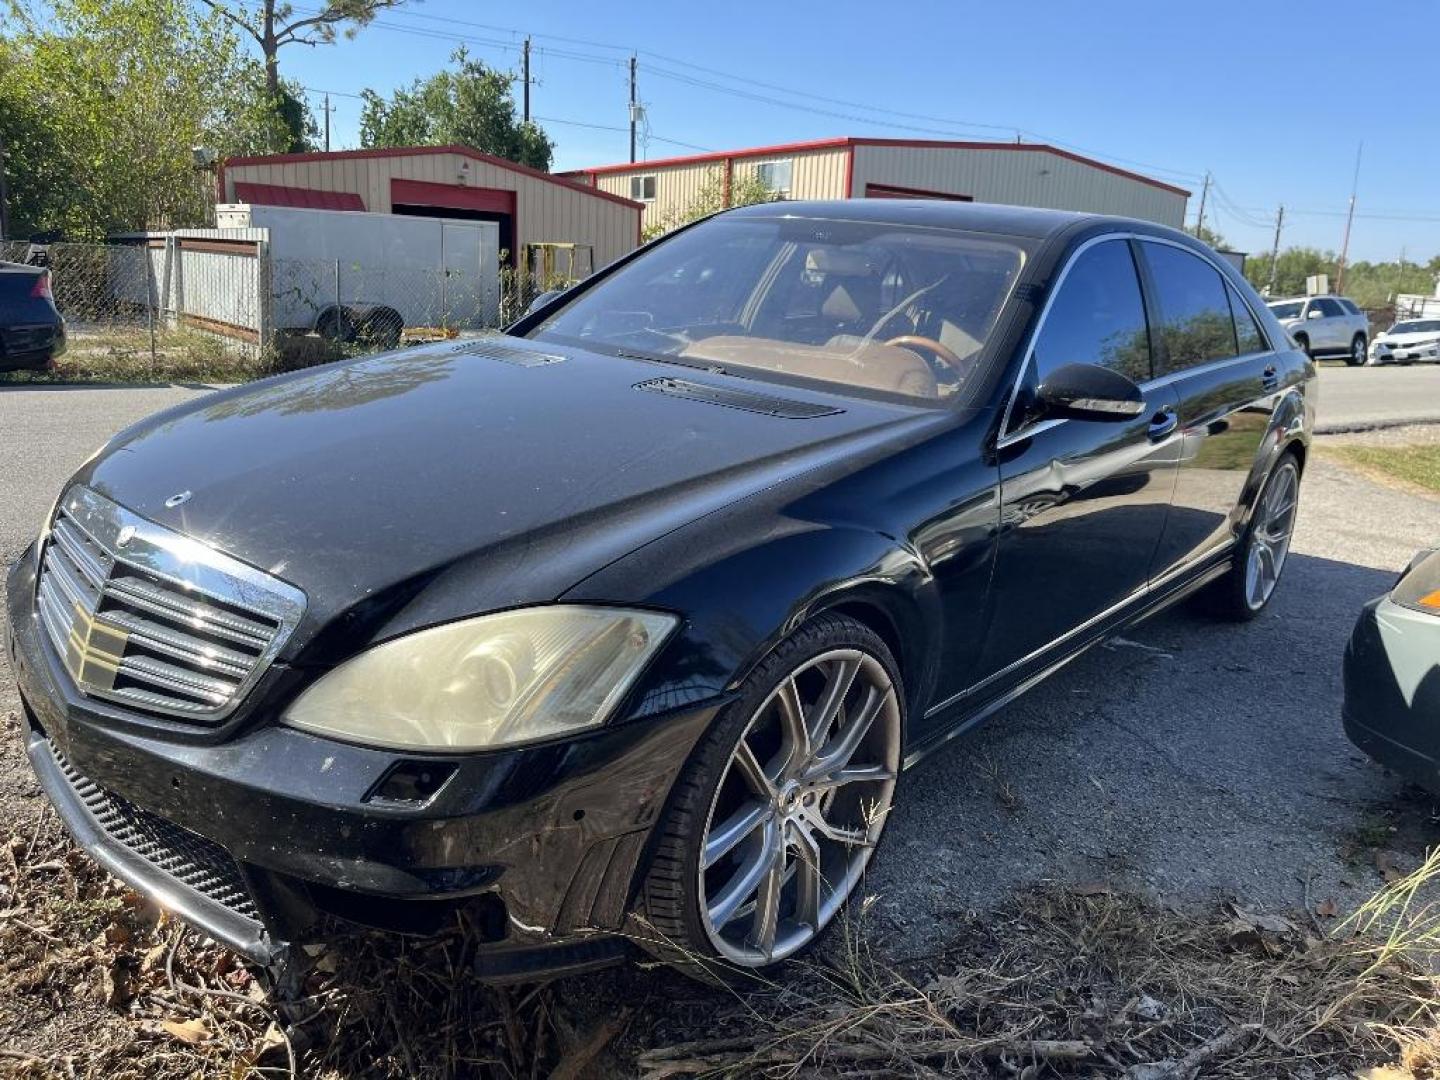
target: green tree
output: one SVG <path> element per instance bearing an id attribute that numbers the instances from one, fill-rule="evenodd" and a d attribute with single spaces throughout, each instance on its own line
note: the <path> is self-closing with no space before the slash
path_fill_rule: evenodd
<path id="1" fill-rule="evenodd" d="M 781 196 L 759 180 L 755 173 L 746 171 L 732 174 L 728 190 L 723 171 L 717 167 L 711 171 L 699 188 L 694 198 L 685 206 L 673 209 L 645 226 L 641 239 L 648 241 L 671 231 L 683 225 L 728 208 L 779 200 Z"/>
<path id="2" fill-rule="evenodd" d="M 4 166 L 7 192 L 5 222 L 7 239 L 24 238 L 41 231 L 60 216 L 66 190 L 70 182 L 63 169 L 61 152 L 54 129 L 49 124 L 39 103 L 30 96 L 23 74 L 24 55 L 9 41 L 0 38 L 0 143 L 4 148 Z"/>
<path id="3" fill-rule="evenodd" d="M 1280 252 L 1275 262 L 1275 285 L 1271 295 L 1278 297 L 1304 295 L 1307 277 L 1319 274 L 1330 274 L 1332 287 L 1336 279 L 1337 260 L 1333 252 L 1322 252 L 1315 248 L 1293 247 Z M 1249 281 L 1258 289 L 1265 289 L 1271 279 L 1271 260 L 1267 253 L 1247 258 L 1245 273 Z"/>
<path id="4" fill-rule="evenodd" d="M 1226 239 L 1216 231 L 1206 226 L 1201 225 L 1196 236 L 1204 243 L 1217 250 L 1228 249 L 1229 245 Z"/>
<path id="5" fill-rule="evenodd" d="M 552 161 L 554 144 L 537 124 L 517 121 L 511 90 L 515 75 L 495 70 L 469 57 L 462 47 L 451 56 L 456 67 L 413 82 L 410 86 L 397 89 L 388 100 L 369 88 L 361 93 L 364 99 L 360 124 L 361 145 L 365 147 L 460 144 L 534 168 L 548 170 Z"/>
<path id="6" fill-rule="evenodd" d="M 237 39 L 214 14 L 201 16 L 183 0 L 53 0 L 41 19 L 16 9 L 17 31 L 4 40 L 10 66 L 4 79 L 6 100 L 29 101 L 43 128 L 30 141 L 49 150 L 43 164 L 31 155 L 12 163 L 9 179 L 12 190 L 29 190 L 58 175 L 57 196 L 32 213 L 31 228 L 62 230 L 68 239 L 100 239 L 114 230 L 202 224 L 207 220 L 213 178 L 195 168 L 192 148 L 205 145 L 223 154 L 264 151 L 284 146 L 288 135 L 264 89 L 259 65 L 241 54 Z"/>

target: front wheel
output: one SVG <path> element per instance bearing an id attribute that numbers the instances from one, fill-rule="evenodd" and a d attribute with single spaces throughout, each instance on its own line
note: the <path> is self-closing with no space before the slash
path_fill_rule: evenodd
<path id="1" fill-rule="evenodd" d="M 1216 616 L 1236 621 L 1252 620 L 1267 606 L 1277 586 L 1288 555 L 1297 513 L 1300 477 L 1299 461 L 1293 453 L 1286 452 L 1275 466 L 1258 498 L 1249 523 L 1236 546 L 1229 570 L 1201 594 L 1202 602 Z"/>
<path id="2" fill-rule="evenodd" d="M 1294 336 L 1294 341 L 1296 346 L 1310 358 L 1313 359 L 1313 355 L 1311 352 L 1310 343 L 1307 335 L 1302 334 Z"/>
<path id="3" fill-rule="evenodd" d="M 903 704 L 899 671 L 885 643 L 869 628 L 848 617 L 827 614 L 816 617 L 776 648 L 742 684 L 739 698 L 720 715 L 676 785 L 642 889 L 637 939 L 646 949 L 690 975 L 709 981 L 731 982 L 802 951 L 824 931 L 857 889 L 891 810 L 900 757 Z"/>

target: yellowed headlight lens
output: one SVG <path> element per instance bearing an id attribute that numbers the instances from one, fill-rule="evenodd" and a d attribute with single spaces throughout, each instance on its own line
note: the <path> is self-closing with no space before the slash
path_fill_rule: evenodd
<path id="1" fill-rule="evenodd" d="M 314 733 L 370 745 L 398 748 L 472 750 L 523 743 L 589 728 L 603 722 L 678 621 L 674 616 L 654 612 L 571 605 L 558 605 L 498 613 L 434 627 L 383 643 L 344 663 L 312 684 L 286 711 L 282 722 Z"/>

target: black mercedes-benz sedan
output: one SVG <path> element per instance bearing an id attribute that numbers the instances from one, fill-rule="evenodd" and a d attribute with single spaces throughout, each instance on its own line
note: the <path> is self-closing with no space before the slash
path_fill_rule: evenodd
<path id="1" fill-rule="evenodd" d="M 9 574 L 7 638 L 24 701 L 24 739 L 41 784 L 81 843 L 113 872 L 260 963 L 346 922 L 424 933 L 462 916 L 483 942 L 480 970 L 494 979 L 590 966 L 637 945 L 693 972 L 736 973 L 785 959 L 815 940 L 858 887 L 907 768 L 1104 637 L 1194 591 L 1219 614 L 1246 620 L 1266 607 L 1286 560 L 1313 415 L 1313 370 L 1239 273 L 1182 233 L 1139 221 L 1004 207 L 890 200 L 771 204 L 729 211 L 672 233 L 542 304 L 503 335 L 354 360 L 228 390 L 158 415 L 119 434 L 65 485 L 40 537 Z"/>

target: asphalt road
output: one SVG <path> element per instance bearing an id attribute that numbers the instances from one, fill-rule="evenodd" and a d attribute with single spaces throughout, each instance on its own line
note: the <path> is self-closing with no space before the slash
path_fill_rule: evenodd
<path id="1" fill-rule="evenodd" d="M 1320 400 L 1317 427 L 1322 432 L 1362 430 L 1409 421 L 1440 422 L 1440 364 L 1418 364 L 1413 366 L 1351 367 L 1326 365 L 1320 368 Z"/>
<path id="2" fill-rule="evenodd" d="M 1428 808 L 1350 747 L 1339 729 L 1339 660 L 1357 608 L 1387 587 L 1415 550 L 1437 541 L 1440 500 L 1384 488 L 1327 460 L 1315 453 L 1304 483 L 1299 527 L 1284 580 L 1269 611 L 1245 626 L 1212 623 L 1182 608 L 1162 615 L 1117 641 L 1092 651 L 976 731 L 906 774 L 888 836 L 868 881 L 876 938 L 895 956 L 919 953 L 943 936 L 951 920 L 1000 901 L 1014 888 L 1052 879 L 1133 888 L 1179 906 L 1202 906 L 1225 896 L 1270 909 L 1298 906 L 1304 896 L 1351 901 L 1380 885 L 1372 852 L 1355 848 L 1354 837 L 1377 819 L 1429 829 Z M 7 564 L 25 546 L 62 481 L 109 434 L 153 410 L 196 396 L 200 389 L 98 389 L 0 389 L 0 556 Z M 1440 414 L 1440 368 L 1324 370 L 1322 420 L 1383 415 L 1392 395 Z M 40 803 L 13 738 L 0 745 L 0 816 L 15 823 L 30 820 Z M 7 673 L 0 665 L 0 717 L 17 706 Z M 1411 840 L 1402 827 L 1393 841 L 1405 866 Z"/>

